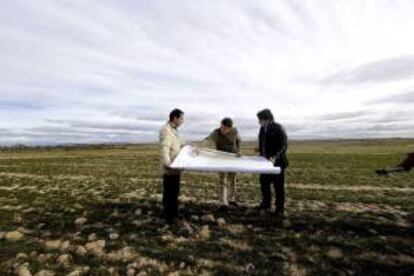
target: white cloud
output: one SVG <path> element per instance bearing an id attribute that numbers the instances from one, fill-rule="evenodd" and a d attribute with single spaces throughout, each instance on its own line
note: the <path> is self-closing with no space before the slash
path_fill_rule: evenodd
<path id="1" fill-rule="evenodd" d="M 280 122 L 285 125 L 291 137 L 303 138 L 368 137 L 414 136 L 414 107 L 402 100 L 411 97 L 400 94 L 411 90 L 414 84 L 412 63 L 414 40 L 412 34 L 414 3 L 408 0 L 392 1 L 290 1 L 146 1 L 18 1 L 2 2 L 0 12 L 0 115 L 0 143 L 54 143 L 106 141 L 133 142 L 156 140 L 158 129 L 172 108 L 179 107 L 186 112 L 186 122 L 182 130 L 187 139 L 197 139 L 208 133 L 225 116 L 233 116 L 244 136 L 253 139 L 257 133 L 255 113 L 264 106 L 271 108 Z M 378 115 L 392 119 L 400 107 L 409 115 L 400 117 L 398 125 L 391 127 L 386 121 L 378 122 Z M 349 126 L 353 115 L 358 122 Z"/>

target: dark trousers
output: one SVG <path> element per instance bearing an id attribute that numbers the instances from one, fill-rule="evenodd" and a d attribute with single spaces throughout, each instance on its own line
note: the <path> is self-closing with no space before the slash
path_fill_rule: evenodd
<path id="1" fill-rule="evenodd" d="M 178 198 L 180 190 L 180 174 L 169 175 L 165 174 L 163 176 L 163 211 L 164 215 L 167 220 L 171 220 L 178 217 Z"/>
<path id="2" fill-rule="evenodd" d="M 276 199 L 275 203 L 276 207 L 276 212 L 284 212 L 285 192 L 284 185 L 285 175 L 285 171 L 286 170 L 282 169 L 281 174 L 276 175 L 274 174 L 261 174 L 260 179 L 262 199 L 261 207 L 265 209 L 270 209 L 271 205 L 272 192 L 271 191 L 271 185 L 273 184 Z"/>

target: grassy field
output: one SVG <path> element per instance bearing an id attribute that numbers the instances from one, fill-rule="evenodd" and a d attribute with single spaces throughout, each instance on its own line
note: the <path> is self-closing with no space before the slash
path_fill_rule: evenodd
<path id="1" fill-rule="evenodd" d="M 376 176 L 373 170 L 398 163 L 408 151 L 414 151 L 414 140 L 372 140 L 362 141 L 292 142 L 289 149 L 290 167 L 287 172 L 287 217 L 283 222 L 272 219 L 262 219 L 254 207 L 260 200 L 258 175 L 240 175 L 238 179 L 239 200 L 243 205 L 224 214 L 217 214 L 216 188 L 217 178 L 216 174 L 184 173 L 181 189 L 181 211 L 186 219 L 168 228 L 160 217 L 161 186 L 158 165 L 158 150 L 156 145 L 150 145 L 101 148 L 35 150 L 27 149 L 18 151 L 4 150 L 0 152 L 0 275 L 31 273 L 35 275 L 196 275 L 386 275 L 414 275 L 414 172 L 397 174 L 387 177 Z M 252 154 L 252 145 L 244 145 L 243 154 Z"/>

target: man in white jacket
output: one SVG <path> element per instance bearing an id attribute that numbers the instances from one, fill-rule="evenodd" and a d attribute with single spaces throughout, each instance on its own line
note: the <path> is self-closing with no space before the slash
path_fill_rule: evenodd
<path id="1" fill-rule="evenodd" d="M 179 217 L 178 208 L 178 199 L 180 188 L 180 181 L 181 173 L 179 170 L 175 170 L 170 167 L 175 158 L 177 157 L 183 145 L 183 142 L 180 137 L 178 129 L 184 122 L 184 112 L 178 109 L 175 109 L 170 112 L 169 119 L 162 127 L 159 132 L 160 150 L 160 160 L 161 170 L 163 177 L 163 211 L 167 223 L 171 223 Z"/>

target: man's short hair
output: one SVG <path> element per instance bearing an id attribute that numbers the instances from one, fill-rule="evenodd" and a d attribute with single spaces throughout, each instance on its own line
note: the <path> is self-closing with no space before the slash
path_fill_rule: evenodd
<path id="1" fill-rule="evenodd" d="M 221 125 L 231 128 L 233 126 L 233 122 L 231 118 L 225 117 L 227 118 L 222 119 L 221 124 Z"/>
<path id="2" fill-rule="evenodd" d="M 184 116 L 184 112 L 181 110 L 177 108 L 176 108 L 172 110 L 169 115 L 169 120 L 172 121 L 175 119 L 173 118 L 180 118 L 183 114 Z"/>
<path id="3" fill-rule="evenodd" d="M 264 109 L 260 111 L 257 114 L 258 119 L 261 120 L 273 120 L 274 118 L 272 112 L 268 109 Z"/>

